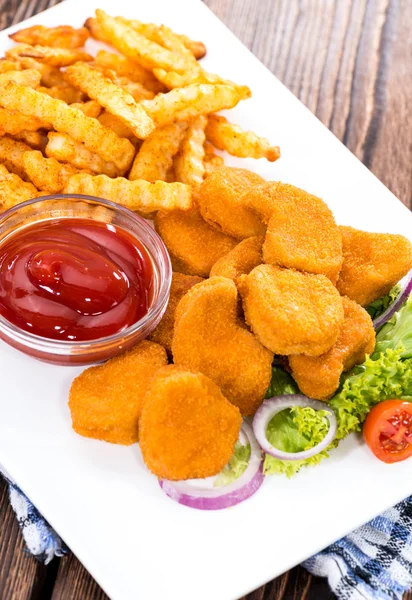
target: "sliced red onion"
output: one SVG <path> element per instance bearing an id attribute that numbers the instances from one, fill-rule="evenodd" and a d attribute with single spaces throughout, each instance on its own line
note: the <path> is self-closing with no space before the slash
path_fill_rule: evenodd
<path id="1" fill-rule="evenodd" d="M 373 321 L 374 326 L 375 330 L 379 329 L 383 325 L 398 311 L 411 293 L 412 291 L 412 269 L 405 278 L 401 285 L 402 285 L 401 290 L 398 296 L 389 306 L 384 313 L 383 313 Z"/>
<path id="2" fill-rule="evenodd" d="M 213 487 L 214 477 L 182 481 L 159 480 L 160 485 L 163 490 L 170 498 L 183 505 L 203 510 L 217 510 L 233 506 L 245 500 L 253 495 L 263 483 L 264 477 L 262 467 L 262 453 L 249 423 L 243 422 L 241 430 L 241 435 L 250 446 L 251 452 L 247 467 L 242 475 L 235 481 L 227 486 Z"/>
<path id="3" fill-rule="evenodd" d="M 326 448 L 331 442 L 335 436 L 337 427 L 336 417 L 333 409 L 323 402 L 311 399 L 303 395 L 295 394 L 277 396 L 264 401 L 256 413 L 253 420 L 253 428 L 257 441 L 265 453 L 281 460 L 304 460 L 316 455 Z M 286 409 L 294 407 L 309 407 L 315 410 L 323 410 L 327 412 L 327 417 L 329 421 L 329 429 L 326 435 L 322 441 L 314 447 L 304 451 L 292 453 L 283 451 L 273 446 L 269 441 L 266 433 L 269 423 L 276 414 Z"/>

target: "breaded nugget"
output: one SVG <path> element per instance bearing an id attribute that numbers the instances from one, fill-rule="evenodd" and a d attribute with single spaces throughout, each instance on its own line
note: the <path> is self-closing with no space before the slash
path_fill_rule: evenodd
<path id="1" fill-rule="evenodd" d="M 401 235 L 393 234 L 371 233 L 344 226 L 340 227 L 343 245 L 343 265 L 336 285 L 341 294 L 347 296 L 356 302 L 364 306 L 387 294 L 394 285 L 407 274 L 412 267 L 412 246 L 408 239 Z"/>
<path id="2" fill-rule="evenodd" d="M 144 398 L 148 387 L 157 370 L 167 365 L 167 356 L 164 348 L 157 344 L 147 341 L 143 341 L 134 348 L 124 354 L 111 359 L 102 365 L 91 367 L 82 372 L 72 383 L 69 396 L 69 407 L 71 412 L 73 429 L 81 435 L 102 440 L 113 443 L 129 445 L 138 441 L 138 423 Z"/>
<path id="3" fill-rule="evenodd" d="M 341 373 L 364 361 L 366 356 L 371 353 L 375 346 L 375 332 L 372 321 L 368 313 L 358 304 L 346 297 L 342 297 L 342 301 L 344 312 L 344 321 L 337 340 L 335 344 L 328 352 L 317 357 L 310 357 L 302 355 L 289 356 L 289 364 L 293 376 L 302 392 L 309 397 L 321 400 L 325 400 L 332 396 L 339 386 Z"/>
<path id="4" fill-rule="evenodd" d="M 268 223 L 265 241 L 263 247 L 263 259 L 266 263 L 310 273 L 326 275 L 332 282 L 336 283 L 342 263 L 342 244 L 340 231 L 328 206 L 319 198 L 291 185 L 275 182 L 270 182 L 265 185 L 257 187 L 248 194 L 247 202 L 262 214 L 262 218 Z"/>
<path id="5" fill-rule="evenodd" d="M 328 351 L 336 343 L 344 316 L 341 297 L 336 289 L 324 275 L 314 275 L 269 265 L 259 265 L 248 274 L 240 276 L 237 283 L 242 298 L 246 321 L 262 344 L 273 352 L 280 355 L 301 354 L 312 356 L 318 356 Z"/>
<path id="6" fill-rule="evenodd" d="M 216 228 L 229 235 L 242 239 L 258 235 L 264 235 L 265 227 L 260 216 L 247 207 L 247 193 L 255 187 L 265 183 L 264 179 L 257 174 L 244 169 L 226 167 L 222 167 L 208 174 L 198 190 L 198 202 L 203 218 Z"/>
<path id="7" fill-rule="evenodd" d="M 227 277 L 235 281 L 240 275 L 249 273 L 255 267 L 262 263 L 262 252 L 263 236 L 254 236 L 241 241 L 230 251 L 216 262 L 212 267 L 210 273 L 210 277 L 215 276 L 222 276 Z"/>
<path id="8" fill-rule="evenodd" d="M 147 395 L 140 420 L 140 446 L 146 466 L 157 476 L 171 480 L 179 480 L 208 477 L 218 474 L 228 462 L 233 453 L 235 444 L 238 438 L 242 421 L 239 410 L 225 398 L 216 384 L 209 378 L 199 373 L 192 373 L 173 364 L 157 372 Z"/>
<path id="9" fill-rule="evenodd" d="M 155 220 L 155 228 L 162 238 L 170 254 L 174 270 L 186 274 L 207 277 L 213 264 L 221 257 L 229 252 L 237 244 L 237 240 L 217 230 L 204 221 L 197 209 L 187 211 L 177 210 L 168 212 L 158 211 Z"/>
<path id="10" fill-rule="evenodd" d="M 226 398 L 238 407 L 243 415 L 252 415 L 262 402 L 271 379 L 271 369 L 273 354 L 261 345 L 254 335 L 247 330 L 238 315 L 238 296 L 236 287 L 233 281 L 224 277 L 213 277 L 192 287 L 179 302 L 175 315 L 175 327 L 172 348 L 174 363 L 192 371 L 199 371 L 211 378 L 221 389 Z"/>
<path id="11" fill-rule="evenodd" d="M 203 278 L 195 276 L 187 275 L 177 272 L 172 273 L 172 279 L 168 304 L 167 308 L 159 324 L 150 336 L 149 340 L 161 344 L 170 354 L 172 350 L 172 343 L 176 308 L 179 302 L 189 289 L 194 285 L 203 281 Z"/>

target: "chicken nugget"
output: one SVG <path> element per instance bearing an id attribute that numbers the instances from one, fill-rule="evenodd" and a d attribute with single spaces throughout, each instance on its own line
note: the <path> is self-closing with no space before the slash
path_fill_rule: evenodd
<path id="1" fill-rule="evenodd" d="M 261 345 L 254 335 L 248 331 L 238 315 L 238 296 L 236 286 L 232 280 L 224 277 L 213 277 L 192 287 L 179 302 L 175 315 L 175 326 L 172 347 L 173 356 L 175 364 L 196 372 L 200 372 L 211 378 L 221 389 L 225 397 L 239 408 L 243 415 L 252 415 L 257 409 L 263 400 L 271 379 L 271 369 L 273 354 Z"/>
<path id="2" fill-rule="evenodd" d="M 293 376 L 302 392 L 312 398 L 323 400 L 330 398 L 339 386 L 341 373 L 364 361 L 366 356 L 373 351 L 375 344 L 375 332 L 372 321 L 368 313 L 358 304 L 346 297 L 342 297 L 342 301 L 344 312 L 344 321 L 337 340 L 335 344 L 328 352 L 317 357 L 312 357 L 301 355 L 289 356 L 289 364 Z"/>
<path id="3" fill-rule="evenodd" d="M 265 241 L 263 247 L 263 259 L 266 263 L 310 273 L 325 275 L 335 284 L 342 264 L 342 244 L 340 231 L 328 206 L 319 198 L 291 185 L 278 182 L 270 182 L 263 186 L 259 186 L 247 194 L 247 203 L 261 214 L 263 219 L 268 223 Z"/>
<path id="4" fill-rule="evenodd" d="M 242 239 L 258 235 L 263 235 L 265 231 L 265 226 L 260 216 L 247 206 L 247 193 L 255 187 L 265 183 L 264 179 L 257 174 L 244 169 L 226 167 L 222 167 L 209 173 L 200 186 L 198 193 L 198 202 L 202 216 L 206 221 L 226 234 Z"/>
<path id="5" fill-rule="evenodd" d="M 340 227 L 343 245 L 343 265 L 336 285 L 341 294 L 347 296 L 356 302 L 364 306 L 387 294 L 394 285 L 407 274 L 412 267 L 412 246 L 409 240 L 402 235 L 377 233 L 371 233 L 344 226 Z"/>
<path id="6" fill-rule="evenodd" d="M 179 480 L 208 477 L 218 474 L 228 462 L 233 453 L 235 444 L 238 438 L 242 421 L 239 410 L 226 399 L 216 384 L 209 378 L 199 373 L 193 373 L 171 364 L 157 373 L 147 394 L 140 421 L 140 446 L 146 466 L 157 476 L 171 480 Z"/>
<path id="7" fill-rule="evenodd" d="M 169 354 L 172 350 L 172 344 L 175 316 L 175 311 L 178 304 L 181 299 L 191 287 L 196 284 L 202 282 L 203 278 L 195 276 L 187 275 L 177 272 L 172 273 L 172 279 L 168 304 L 165 312 L 159 324 L 150 336 L 150 340 L 160 344 L 166 349 Z"/>
<path id="8" fill-rule="evenodd" d="M 80 435 L 122 445 L 130 445 L 138 441 L 138 424 L 144 398 L 148 387 L 157 370 L 167 365 L 167 356 L 164 348 L 157 344 L 147 341 L 143 341 L 131 350 L 124 354 L 111 359 L 102 365 L 90 367 L 84 371 L 73 381 L 69 396 L 69 406 L 71 413 L 73 429 Z"/>
<path id="9" fill-rule="evenodd" d="M 254 236 L 241 241 L 230 251 L 216 262 L 212 267 L 210 273 L 210 277 L 215 276 L 222 276 L 227 277 L 235 281 L 240 275 L 249 273 L 255 267 L 262 263 L 262 252 L 263 236 Z"/>
<path id="10" fill-rule="evenodd" d="M 188 211 L 176 210 L 167 213 L 163 211 L 158 212 L 155 219 L 155 228 L 163 240 L 170 254 L 174 270 L 182 273 L 204 277 L 208 276 L 211 268 L 216 261 L 235 247 L 237 240 L 217 230 L 205 222 L 197 208 Z"/>
<path id="11" fill-rule="evenodd" d="M 248 274 L 240 276 L 237 283 L 242 298 L 246 321 L 262 344 L 273 352 L 280 355 L 301 354 L 312 356 L 318 356 L 328 351 L 336 343 L 344 316 L 341 296 L 328 278 L 323 275 L 315 275 L 269 265 L 259 265 Z"/>

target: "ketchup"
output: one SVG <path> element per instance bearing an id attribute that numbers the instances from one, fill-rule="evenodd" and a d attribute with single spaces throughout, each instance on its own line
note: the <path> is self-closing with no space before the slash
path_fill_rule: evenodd
<path id="1" fill-rule="evenodd" d="M 108 336 L 121 331 L 140 320 L 149 310 L 153 295 L 154 274 L 151 258 L 143 245 L 124 230 L 113 225 L 87 219 L 63 218 L 30 225 L 7 238 L 0 246 L 0 314 L 19 328 L 42 337 L 56 340 L 79 341 L 92 340 Z"/>

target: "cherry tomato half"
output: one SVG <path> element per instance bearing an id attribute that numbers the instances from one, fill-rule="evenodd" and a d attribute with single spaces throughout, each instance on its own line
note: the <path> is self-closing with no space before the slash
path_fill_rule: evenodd
<path id="1" fill-rule="evenodd" d="M 365 422 L 363 430 L 364 439 L 377 458 L 386 463 L 392 463 L 404 460 L 412 456 L 412 403 L 394 399 L 380 402 L 370 412 Z"/>

